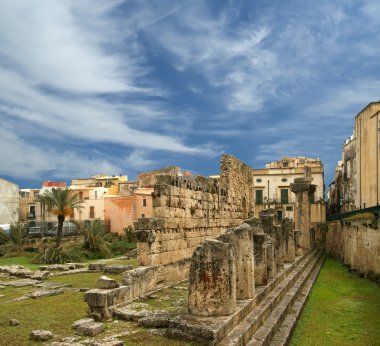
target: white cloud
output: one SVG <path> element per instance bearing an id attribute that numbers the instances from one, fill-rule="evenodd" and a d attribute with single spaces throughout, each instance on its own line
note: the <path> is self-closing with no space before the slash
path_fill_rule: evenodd
<path id="1" fill-rule="evenodd" d="M 29 133 L 19 140 L 27 147 L 33 148 L 33 133 L 55 133 L 61 138 L 69 141 L 114 143 L 128 147 L 168 151 L 201 155 L 213 155 L 212 150 L 208 147 L 189 147 L 171 133 L 159 133 L 159 128 L 154 131 L 150 130 L 154 122 L 171 119 L 170 110 L 164 102 L 149 102 L 149 96 L 165 95 L 166 91 L 151 85 L 147 80 L 150 69 L 146 68 L 142 50 L 136 39 L 136 31 L 132 24 L 138 20 L 139 14 L 134 17 L 130 25 L 121 18 L 115 17 L 116 8 L 122 1 L 47 1 L 37 0 L 33 2 L 20 0 L 0 4 L 0 94 L 0 118 L 4 123 L 18 122 L 23 124 L 24 132 L 28 132 L 25 127 L 29 126 Z M 39 170 L 38 166 L 43 166 L 47 153 L 36 151 L 35 160 L 41 164 L 36 166 L 34 170 Z M 136 117 L 140 123 L 137 130 L 132 127 Z M 47 135 L 46 142 L 54 148 L 54 142 Z M 15 150 L 14 156 L 20 154 L 17 145 L 8 149 Z M 0 146 L 6 147 L 5 138 L 0 138 Z M 41 161 L 37 160 L 37 153 L 42 155 Z M 130 97 L 130 102 L 124 101 L 126 96 Z M 112 97 L 116 97 L 121 100 L 116 102 Z M 10 127 L 8 131 L 17 131 Z M 20 133 L 14 135 L 20 138 Z M 109 97 L 100 97 L 105 94 Z"/>
<path id="2" fill-rule="evenodd" d="M 87 157 L 87 156 L 63 149 L 54 149 L 48 146 L 41 147 L 28 143 L 5 128 L 0 128 L 1 145 L 0 146 L 0 155 L 1 159 L 0 174 L 20 178 L 38 180 L 43 180 L 48 172 L 58 179 L 64 179 L 68 177 L 84 177 L 93 175 L 100 172 L 112 174 L 122 171 L 121 167 L 104 159 Z"/>

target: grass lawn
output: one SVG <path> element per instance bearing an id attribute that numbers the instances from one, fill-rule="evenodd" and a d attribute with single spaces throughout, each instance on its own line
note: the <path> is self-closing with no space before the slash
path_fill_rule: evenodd
<path id="1" fill-rule="evenodd" d="M 44 329 L 49 330 L 61 337 L 73 335 L 73 331 L 70 325 L 75 321 L 86 316 L 87 305 L 83 300 L 83 293 L 65 291 L 63 295 L 53 296 L 37 300 L 29 299 L 17 302 L 7 303 L 0 303 L 0 345 L 33 345 L 42 343 L 29 341 L 29 336 L 30 332 L 35 329 Z M 15 327 L 9 326 L 8 322 L 11 318 L 20 320 L 20 325 Z M 20 294 L 19 289 L 12 289 Z"/>
<path id="2" fill-rule="evenodd" d="M 26 253 L 26 255 L 25 256 L 13 257 L 8 258 L 0 257 L 0 266 L 5 265 L 21 265 L 29 269 L 33 270 L 37 270 L 40 266 L 42 264 L 37 264 L 31 263 L 31 258 L 36 254 L 31 253 L 31 254 Z"/>
<path id="3" fill-rule="evenodd" d="M 350 273 L 341 263 L 328 257 L 310 294 L 307 302 L 296 327 L 290 343 L 291 346 L 360 345 L 366 346 L 375 345 L 380 345 L 380 288 L 374 283 Z"/>

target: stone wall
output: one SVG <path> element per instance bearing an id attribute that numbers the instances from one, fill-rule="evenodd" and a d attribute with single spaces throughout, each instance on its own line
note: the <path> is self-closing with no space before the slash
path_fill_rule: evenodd
<path id="1" fill-rule="evenodd" d="M 227 192 L 228 190 L 228 203 L 233 207 L 231 210 L 231 217 L 235 222 L 233 226 L 239 225 L 242 221 L 244 219 L 248 217 L 248 213 L 254 210 L 253 200 L 254 202 L 254 172 L 252 168 L 231 155 L 222 155 L 221 159 L 220 176 L 220 183 Z"/>
<path id="2" fill-rule="evenodd" d="M 346 264 L 348 264 L 353 268 L 364 273 L 371 271 L 375 273 L 380 273 L 380 228 L 375 229 L 364 223 L 360 222 L 341 222 L 340 221 L 328 223 L 328 230 L 326 234 L 326 251 Z"/>
<path id="3" fill-rule="evenodd" d="M 162 175 L 178 176 L 180 172 L 180 168 L 175 166 L 170 166 L 168 167 L 159 169 L 148 172 L 140 173 L 138 176 L 138 186 L 139 188 L 146 187 L 153 187 L 156 183 L 156 177 Z"/>
<path id="4" fill-rule="evenodd" d="M 9 224 L 16 223 L 19 219 L 19 189 L 18 185 L 12 183 L 6 180 L 0 178 L 0 224 Z"/>
<path id="5" fill-rule="evenodd" d="M 112 318 L 114 309 L 124 306 L 141 297 L 158 289 L 160 289 L 172 283 L 187 279 L 189 275 L 190 260 L 183 260 L 175 263 L 159 266 L 151 266 L 139 267 L 135 269 L 127 271 L 123 274 L 123 282 L 119 287 L 111 289 L 93 289 L 86 292 L 84 298 L 88 305 L 88 315 L 98 321 L 106 320 Z"/>

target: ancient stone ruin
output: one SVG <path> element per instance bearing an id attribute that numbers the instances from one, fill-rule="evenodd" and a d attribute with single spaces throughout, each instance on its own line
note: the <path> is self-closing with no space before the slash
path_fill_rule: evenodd
<path id="1" fill-rule="evenodd" d="M 320 262 L 320 255 L 311 250 L 314 245 L 310 232 L 310 211 L 309 196 L 313 190 L 310 178 L 296 179 L 291 189 L 297 195 L 296 224 L 291 219 L 285 218 L 279 223 L 275 209 L 263 209 L 256 218 L 253 214 L 253 178 L 252 169 L 232 156 L 224 155 L 221 160 L 221 173 L 219 179 L 198 176 L 159 175 L 153 178 L 155 183 L 153 196 L 154 218 L 139 219 L 136 231 L 139 267 L 124 272 L 122 285 L 114 285 L 107 289 L 100 285 L 98 289 L 87 291 L 84 297 L 89 306 L 89 316 L 98 321 L 123 315 L 120 309 L 137 299 L 184 280 L 189 280 L 188 315 L 177 316 L 163 315 L 164 320 L 153 323 L 167 328 L 167 335 L 214 344 L 219 343 L 230 334 L 236 333 L 238 339 L 247 339 L 240 344 L 245 344 L 261 327 L 280 301 L 288 299 L 286 307 L 293 303 L 298 295 L 313 284 Z M 242 334 L 235 330 L 247 318 L 257 323 L 256 327 L 247 327 L 247 331 Z M 293 293 L 290 297 L 288 291 Z"/>

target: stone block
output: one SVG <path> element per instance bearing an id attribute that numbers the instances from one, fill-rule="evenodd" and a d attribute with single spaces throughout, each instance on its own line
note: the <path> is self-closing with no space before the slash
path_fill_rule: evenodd
<path id="1" fill-rule="evenodd" d="M 197 247 L 193 254 L 190 267 L 189 284 L 189 312 L 194 315 L 203 316 L 223 316 L 232 314 L 236 308 L 236 273 L 234 253 L 232 245 L 230 244 L 215 240 L 206 240 L 203 244 Z"/>
<path id="2" fill-rule="evenodd" d="M 105 272 L 103 273 L 114 274 L 120 274 L 130 270 L 133 268 L 131 265 L 106 265 L 103 270 Z"/>
<path id="3" fill-rule="evenodd" d="M 106 276 L 101 276 L 97 281 L 97 288 L 102 289 L 110 289 L 119 287 L 119 283 L 117 281 Z"/>
<path id="4" fill-rule="evenodd" d="M 90 269 L 88 270 L 95 271 L 103 271 L 103 270 L 105 266 L 105 264 L 101 262 L 96 262 L 98 263 L 90 263 L 88 267 Z"/>
<path id="5" fill-rule="evenodd" d="M 52 339 L 54 336 L 52 332 L 44 330 L 33 330 L 30 335 L 30 339 L 34 341 L 46 341 Z"/>

